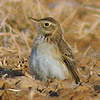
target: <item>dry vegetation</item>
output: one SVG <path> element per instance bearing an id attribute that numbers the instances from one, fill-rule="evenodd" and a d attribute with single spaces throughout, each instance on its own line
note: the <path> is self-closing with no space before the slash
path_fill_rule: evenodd
<path id="1" fill-rule="evenodd" d="M 0 0 L 0 100 L 100 100 L 100 0 L 86 0 L 88 1 L 82 0 Z M 61 25 L 63 29 L 63 34 L 66 40 L 72 49 L 75 57 L 81 80 L 81 84 L 80 85 L 76 85 L 72 80 L 65 80 L 63 81 L 55 79 L 50 82 L 46 83 L 36 80 L 35 79 L 30 77 L 29 72 L 29 64 L 28 66 L 29 56 L 31 51 L 33 39 L 37 36 L 37 31 L 33 23 L 31 23 L 28 19 L 29 16 L 36 18 L 42 18 L 48 16 L 49 16 L 53 17 L 58 20 Z"/>

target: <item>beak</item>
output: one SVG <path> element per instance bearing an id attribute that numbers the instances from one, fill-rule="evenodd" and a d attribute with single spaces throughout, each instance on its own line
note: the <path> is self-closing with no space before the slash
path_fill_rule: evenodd
<path id="1" fill-rule="evenodd" d="M 39 20 L 31 17 L 28 18 L 28 19 L 33 22 L 37 24 L 39 23 Z"/>

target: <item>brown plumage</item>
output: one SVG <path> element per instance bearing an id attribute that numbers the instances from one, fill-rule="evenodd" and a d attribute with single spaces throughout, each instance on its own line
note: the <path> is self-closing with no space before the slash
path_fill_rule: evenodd
<path id="1" fill-rule="evenodd" d="M 78 73 L 76 66 L 76 64 L 70 48 L 69 48 L 67 44 L 64 40 L 62 36 L 62 31 L 59 23 L 54 19 L 50 17 L 48 17 L 40 19 L 28 18 L 32 21 L 36 23 L 37 23 L 38 27 L 39 33 L 37 37 L 34 41 L 34 42 L 30 58 L 30 70 L 32 75 L 34 75 L 40 79 L 47 81 L 47 78 L 58 78 L 63 80 L 64 79 L 70 78 L 74 78 L 76 83 L 80 82 L 79 76 Z"/>

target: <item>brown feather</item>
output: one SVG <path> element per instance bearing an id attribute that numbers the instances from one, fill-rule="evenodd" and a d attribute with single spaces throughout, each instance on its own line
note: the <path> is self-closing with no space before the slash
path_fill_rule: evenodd
<path id="1" fill-rule="evenodd" d="M 78 84 L 80 81 L 79 75 L 76 67 L 76 62 L 75 64 L 74 58 L 72 54 L 71 50 L 68 46 L 66 42 L 62 39 L 59 43 L 58 46 L 59 44 L 59 49 L 62 55 L 62 58 L 64 62 L 66 65 L 66 66 L 74 79 L 76 80 L 74 81 Z"/>

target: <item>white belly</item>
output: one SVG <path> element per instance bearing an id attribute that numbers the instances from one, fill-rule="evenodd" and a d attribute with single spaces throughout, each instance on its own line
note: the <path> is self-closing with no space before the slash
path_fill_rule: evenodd
<path id="1" fill-rule="evenodd" d="M 48 77 L 50 78 L 54 78 L 65 79 L 70 77 L 70 75 L 67 68 L 63 62 L 62 64 L 62 61 L 61 56 L 59 52 L 55 46 L 47 43 L 43 43 L 39 45 L 35 48 L 34 46 L 32 52 L 30 59 L 30 70 L 33 75 L 34 73 L 34 72 L 42 79 L 45 81 L 46 81 Z"/>

